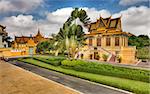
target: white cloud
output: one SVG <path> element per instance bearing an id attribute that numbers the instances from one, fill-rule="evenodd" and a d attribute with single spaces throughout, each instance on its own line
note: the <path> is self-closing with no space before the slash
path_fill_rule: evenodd
<path id="1" fill-rule="evenodd" d="M 34 32 L 34 30 L 36 26 L 36 22 L 37 21 L 33 20 L 33 16 L 31 15 L 25 15 L 27 16 L 23 15 L 19 15 L 17 16 L 13 16 L 4 18 L 1 22 L 3 25 L 7 26 L 7 31 L 9 34 L 9 35 L 13 37 L 15 35 L 27 35 L 35 33 Z"/>
<path id="2" fill-rule="evenodd" d="M 33 10 L 39 6 L 43 1 L 44 0 L 0 0 L 0 13 L 13 12 L 19 12 L 23 13 Z"/>
<path id="3" fill-rule="evenodd" d="M 63 9 L 58 9 L 55 11 L 51 13 L 47 13 L 47 20 L 52 23 L 62 24 L 63 23 L 67 20 L 70 15 L 70 14 L 73 10 L 73 8 L 61 8 Z"/>
<path id="4" fill-rule="evenodd" d="M 117 16 L 122 15 L 122 20 L 123 30 L 129 32 L 130 32 L 136 35 L 145 34 L 150 36 L 149 34 L 150 30 L 149 25 L 150 27 L 150 16 L 149 18 L 150 12 L 150 8 L 142 6 L 140 7 L 132 7 L 126 10 L 122 11 L 119 13 L 114 14 L 113 16 Z"/>
<path id="5" fill-rule="evenodd" d="M 2 25 L 6 25 L 7 27 L 7 31 L 12 37 L 15 33 L 15 35 L 22 35 L 20 34 L 26 35 L 35 34 L 37 33 L 37 29 L 40 28 L 40 29 L 43 34 L 43 35 L 48 36 L 53 33 L 58 33 L 59 30 L 62 26 L 65 21 L 66 21 L 70 14 L 73 9 L 74 8 L 61 8 L 63 9 L 59 9 L 53 12 L 50 12 L 45 15 L 47 15 L 46 19 L 44 19 L 34 20 L 32 15 L 21 15 L 8 17 L 4 18 L 1 22 Z M 147 26 L 150 26 L 150 16 L 149 18 L 150 12 L 150 8 L 149 8 L 142 6 L 140 7 L 132 7 L 128 9 L 112 15 L 114 16 L 112 17 L 120 17 L 118 16 L 122 15 L 122 23 L 123 31 L 131 32 L 132 33 L 136 35 L 142 34 L 146 34 L 148 35 L 149 30 L 150 32 L 150 28 Z M 112 14 L 107 10 L 97 10 L 94 8 L 82 8 L 84 9 L 88 12 L 87 13 L 91 19 L 92 22 L 99 18 L 101 14 L 102 17 L 108 17 Z"/>
<path id="6" fill-rule="evenodd" d="M 120 0 L 119 4 L 124 6 L 131 5 L 142 2 L 148 2 L 148 0 Z"/>

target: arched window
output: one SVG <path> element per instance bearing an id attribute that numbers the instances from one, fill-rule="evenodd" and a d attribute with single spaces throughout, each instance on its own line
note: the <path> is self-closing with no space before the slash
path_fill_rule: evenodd
<path id="1" fill-rule="evenodd" d="M 111 42 L 111 38 L 109 37 L 107 37 L 106 40 L 106 46 L 110 46 Z"/>
<path id="2" fill-rule="evenodd" d="M 97 39 L 97 46 L 101 46 L 101 38 L 99 36 Z"/>

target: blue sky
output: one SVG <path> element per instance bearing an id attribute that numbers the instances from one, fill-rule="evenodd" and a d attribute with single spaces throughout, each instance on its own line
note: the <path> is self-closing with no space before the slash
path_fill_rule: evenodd
<path id="1" fill-rule="evenodd" d="M 104 14 L 104 16 L 108 16 L 112 15 L 116 16 L 117 15 L 123 15 L 122 19 L 123 27 L 124 30 L 132 33 L 137 35 L 142 34 L 148 34 L 148 27 L 150 20 L 148 15 L 150 15 L 150 10 L 149 6 L 150 4 L 149 0 L 0 0 L 0 24 L 7 26 L 7 30 L 8 32 L 11 36 L 23 34 L 28 35 L 31 33 L 34 34 L 37 32 L 37 28 L 40 28 L 44 35 L 48 35 L 52 33 L 57 33 L 59 29 L 68 17 L 70 13 L 75 7 L 84 8 L 87 12 L 89 16 L 92 20 L 93 21 L 99 17 L 99 15 Z M 138 20 L 140 19 L 145 19 L 142 21 Z"/>
<path id="2" fill-rule="evenodd" d="M 120 0 L 45 0 L 45 1 L 44 5 L 45 4 L 44 8 L 50 10 L 48 11 L 53 11 L 59 8 L 68 7 L 87 7 L 91 8 L 93 7 L 99 10 L 102 9 L 107 9 L 111 11 L 112 12 L 117 12 L 123 9 L 125 9 L 132 6 L 137 6 L 141 5 L 148 6 L 148 0 L 147 1 L 139 2 L 136 3 L 132 5 L 129 5 L 125 6 L 119 5 Z"/>
<path id="3" fill-rule="evenodd" d="M 46 15 L 41 15 L 41 13 L 44 13 L 46 11 L 52 12 L 53 11 L 57 11 L 55 10 L 63 8 L 68 7 L 73 7 L 71 8 L 79 7 L 83 7 L 94 8 L 98 10 L 105 9 L 109 10 L 112 14 L 128 8 L 134 6 L 145 6 L 149 7 L 149 0 L 139 0 L 144 2 L 138 2 L 131 4 L 123 5 L 119 4 L 120 0 L 43 0 L 38 7 L 35 8 L 37 9 L 30 11 L 24 13 L 24 12 L 22 13 L 26 15 L 30 14 L 34 16 L 34 18 L 38 19 L 46 17 L 44 16 Z M 3 17 L 12 16 L 14 15 L 15 16 L 23 12 L 14 11 L 6 12 L 1 14 L 0 17 L 1 20 Z M 123 1 L 131 1 L 132 3 L 132 0 L 125 0 Z M 135 0 L 133 0 L 133 1 L 137 1 Z M 13 0 L 16 1 L 18 0 Z"/>

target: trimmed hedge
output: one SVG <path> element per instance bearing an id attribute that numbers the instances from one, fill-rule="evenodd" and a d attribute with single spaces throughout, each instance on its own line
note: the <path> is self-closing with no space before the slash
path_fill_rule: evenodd
<path id="1" fill-rule="evenodd" d="M 128 68 L 116 66 L 105 64 L 101 64 L 97 63 L 89 62 L 78 60 L 71 60 L 73 61 L 68 60 L 64 60 L 63 62 L 62 60 L 62 64 L 61 62 L 63 68 L 72 69 L 78 71 L 87 72 L 97 74 L 112 76 L 116 77 L 125 78 L 133 80 L 141 81 L 146 82 L 150 82 L 149 79 L 150 81 L 150 71 L 146 70 L 136 69 Z"/>
<path id="2" fill-rule="evenodd" d="M 57 66 L 61 65 L 61 61 L 63 60 L 57 60 L 59 59 L 54 60 L 56 59 L 51 60 L 43 58 L 37 57 L 33 57 L 33 59 L 46 63 L 56 66 Z"/>

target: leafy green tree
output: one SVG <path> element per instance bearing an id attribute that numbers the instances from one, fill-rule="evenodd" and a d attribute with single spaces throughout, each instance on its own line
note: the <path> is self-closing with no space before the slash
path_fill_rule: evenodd
<path id="1" fill-rule="evenodd" d="M 37 47 L 36 52 L 41 53 L 45 53 L 50 51 L 54 49 L 53 43 L 56 42 L 54 40 L 50 39 L 49 40 L 41 42 L 37 45 Z"/>
<path id="2" fill-rule="evenodd" d="M 150 44 L 150 38 L 146 35 L 140 35 L 138 36 L 133 36 L 129 37 L 129 45 L 134 46 L 138 47 L 137 48 L 137 58 L 142 59 L 150 59 L 149 53 L 150 54 L 149 48 Z"/>
<path id="3" fill-rule="evenodd" d="M 129 37 L 129 45 L 132 46 L 137 46 L 135 47 L 140 48 L 150 46 L 150 40 L 148 36 L 146 35 L 141 35 L 137 36 L 133 36 Z"/>

